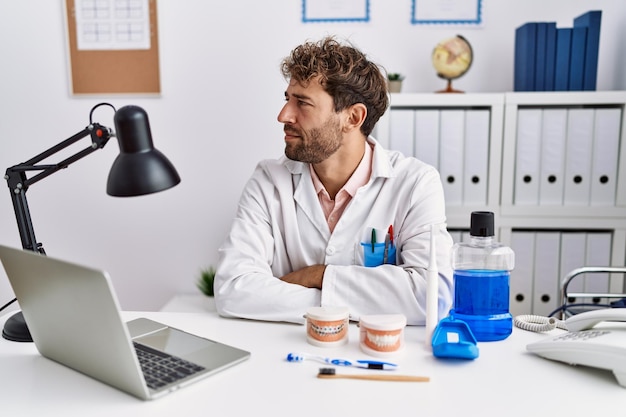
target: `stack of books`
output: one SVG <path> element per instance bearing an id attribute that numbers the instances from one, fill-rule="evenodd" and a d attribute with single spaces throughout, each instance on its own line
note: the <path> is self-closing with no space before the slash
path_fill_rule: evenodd
<path id="1" fill-rule="evenodd" d="M 597 10 L 588 12 L 574 19 L 572 28 L 557 28 L 555 22 L 529 22 L 517 28 L 515 35 L 514 91 L 596 91 L 597 70 L 601 20 L 601 11 Z"/>

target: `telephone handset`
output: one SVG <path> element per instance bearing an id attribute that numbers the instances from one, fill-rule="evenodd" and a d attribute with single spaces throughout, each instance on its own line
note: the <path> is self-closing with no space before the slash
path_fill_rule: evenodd
<path id="1" fill-rule="evenodd" d="M 549 359 L 576 365 L 586 366 L 609 370 L 613 372 L 620 386 L 626 387 L 626 308 L 608 308 L 581 313 L 573 316 L 562 322 L 568 331 L 527 345 L 527 350 L 539 356 Z M 600 323 L 604 324 L 599 327 L 594 327 Z"/>
<path id="2" fill-rule="evenodd" d="M 564 321 L 568 331 L 574 332 L 592 328 L 597 324 L 604 321 L 613 322 L 626 322 L 626 308 L 608 308 L 604 309 L 599 309 L 577 314 L 572 316 Z"/>

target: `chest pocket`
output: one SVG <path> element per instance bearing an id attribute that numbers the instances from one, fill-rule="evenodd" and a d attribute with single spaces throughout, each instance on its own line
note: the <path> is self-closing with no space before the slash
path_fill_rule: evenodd
<path id="1" fill-rule="evenodd" d="M 385 264 L 389 264 L 396 265 L 396 246 L 388 242 L 381 242 L 373 244 L 371 241 L 367 242 L 361 241 L 355 248 L 355 264 L 370 267 L 374 267 Z"/>

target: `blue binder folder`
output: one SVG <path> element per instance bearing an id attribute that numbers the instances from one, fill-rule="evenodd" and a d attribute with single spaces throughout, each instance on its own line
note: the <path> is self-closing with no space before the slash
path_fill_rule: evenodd
<path id="1" fill-rule="evenodd" d="M 585 56 L 583 83 L 583 90 L 596 91 L 597 74 L 600 34 L 602 11 L 597 10 L 595 11 L 590 11 L 574 19 L 574 27 L 587 27 L 587 44 Z"/>
<path id="2" fill-rule="evenodd" d="M 555 72 L 556 54 L 556 22 L 548 22 L 546 28 L 546 43 L 545 64 L 544 87 L 544 91 L 554 91 Z"/>
<path id="3" fill-rule="evenodd" d="M 555 69 L 555 80 L 554 91 L 567 91 L 569 86 L 570 53 L 572 34 L 572 28 L 557 28 L 557 43 Z"/>
<path id="4" fill-rule="evenodd" d="M 548 22 L 537 22 L 536 43 L 535 70 L 535 91 L 545 91 L 545 78 L 547 35 Z"/>
<path id="5" fill-rule="evenodd" d="M 570 68 L 568 89 L 572 91 L 583 91 L 583 80 L 585 68 L 586 47 L 587 39 L 587 27 L 573 27 L 572 29 L 570 61 Z"/>
<path id="6" fill-rule="evenodd" d="M 528 22 L 516 29 L 515 39 L 514 74 L 514 91 L 535 91 L 535 69 L 536 47 L 537 22 Z"/>

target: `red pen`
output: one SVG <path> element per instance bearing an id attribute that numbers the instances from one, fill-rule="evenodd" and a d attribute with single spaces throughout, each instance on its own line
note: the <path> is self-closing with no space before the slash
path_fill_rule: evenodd
<path id="1" fill-rule="evenodd" d="M 393 225 L 390 225 L 388 229 L 388 233 L 390 237 L 390 242 L 391 246 L 393 246 L 394 240 L 393 229 Z"/>

